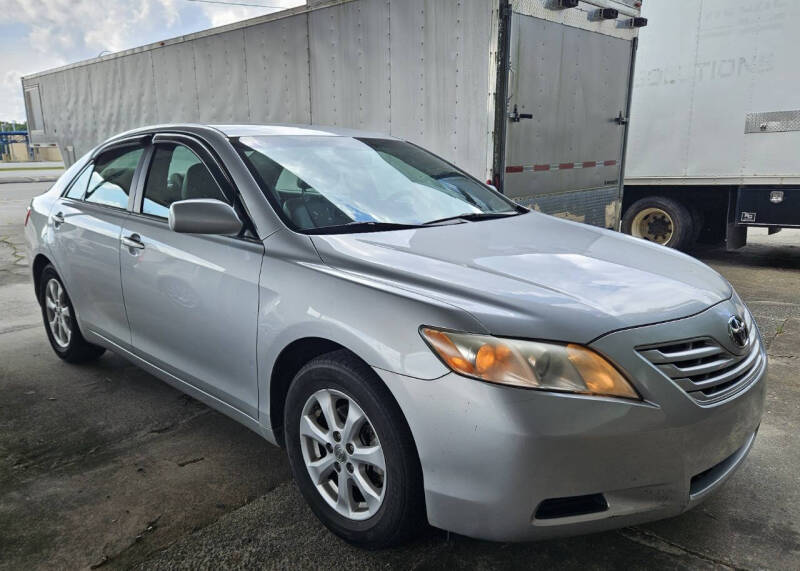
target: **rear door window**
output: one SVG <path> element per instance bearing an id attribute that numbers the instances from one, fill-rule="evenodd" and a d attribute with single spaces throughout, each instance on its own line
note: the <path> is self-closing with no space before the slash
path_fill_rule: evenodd
<path id="1" fill-rule="evenodd" d="M 96 159 L 84 198 L 88 202 L 106 205 L 122 209 L 126 209 L 134 175 L 143 151 L 142 147 L 125 147 L 120 149 L 115 149 L 101 155 Z"/>

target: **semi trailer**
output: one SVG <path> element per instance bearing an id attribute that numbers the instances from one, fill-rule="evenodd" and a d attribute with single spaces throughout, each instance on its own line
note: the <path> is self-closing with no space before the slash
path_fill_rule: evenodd
<path id="1" fill-rule="evenodd" d="M 649 0 L 642 9 L 651 24 L 641 32 L 635 76 L 623 206 L 622 230 L 676 248 L 687 249 L 696 241 L 726 243 L 729 249 L 745 245 L 748 227 L 768 227 L 770 233 L 800 225 L 800 68 L 797 64 L 800 42 L 794 24 L 800 17 L 800 2 L 785 0 Z"/>
<path id="2" fill-rule="evenodd" d="M 624 155 L 638 29 L 645 25 L 638 0 L 309 0 L 307 5 L 22 77 L 22 83 L 32 144 L 57 144 L 68 164 L 112 134 L 143 125 L 174 122 L 227 123 L 291 123 L 342 126 L 390 134 L 424 146 L 494 186 L 519 203 L 549 213 L 617 230 L 622 202 Z"/>

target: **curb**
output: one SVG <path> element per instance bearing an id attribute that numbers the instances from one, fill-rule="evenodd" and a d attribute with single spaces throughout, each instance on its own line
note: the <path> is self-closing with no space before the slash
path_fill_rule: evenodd
<path id="1" fill-rule="evenodd" d="M 53 182 L 57 181 L 60 175 L 48 175 L 44 176 L 28 176 L 0 177 L 0 184 L 9 183 L 20 183 L 43 182 Z"/>

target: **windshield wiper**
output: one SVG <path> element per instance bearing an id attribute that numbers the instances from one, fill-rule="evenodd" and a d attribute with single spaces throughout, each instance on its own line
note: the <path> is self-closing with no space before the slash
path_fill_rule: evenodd
<path id="1" fill-rule="evenodd" d="M 309 229 L 305 233 L 314 234 L 325 234 L 348 233 L 379 231 L 409 229 L 418 228 L 422 225 L 416 224 L 410 224 L 386 222 L 374 221 L 355 221 L 344 224 Z"/>
<path id="2" fill-rule="evenodd" d="M 489 212 L 465 213 L 453 216 L 433 220 L 423 223 L 423 225 L 434 225 L 440 223 L 456 220 L 475 221 L 509 217 L 518 215 L 524 212 L 514 211 L 512 212 Z"/>

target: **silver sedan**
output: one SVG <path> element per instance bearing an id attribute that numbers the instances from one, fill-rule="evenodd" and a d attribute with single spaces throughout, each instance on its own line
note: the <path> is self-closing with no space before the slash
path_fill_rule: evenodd
<path id="1" fill-rule="evenodd" d="M 315 513 L 335 533 L 353 543 L 373 548 L 397 544 L 428 523 L 464 535 L 495 540 L 525 540 L 607 529 L 675 515 L 697 504 L 726 480 L 748 453 L 759 427 L 765 390 L 766 355 L 753 317 L 724 278 L 691 257 L 644 241 L 526 210 L 454 166 L 412 144 L 383 135 L 310 127 L 164 125 L 128 132 L 107 141 L 76 162 L 46 194 L 33 199 L 25 222 L 35 288 L 50 343 L 58 356 L 71 363 L 87 362 L 109 349 L 286 448 L 297 484 Z"/>

